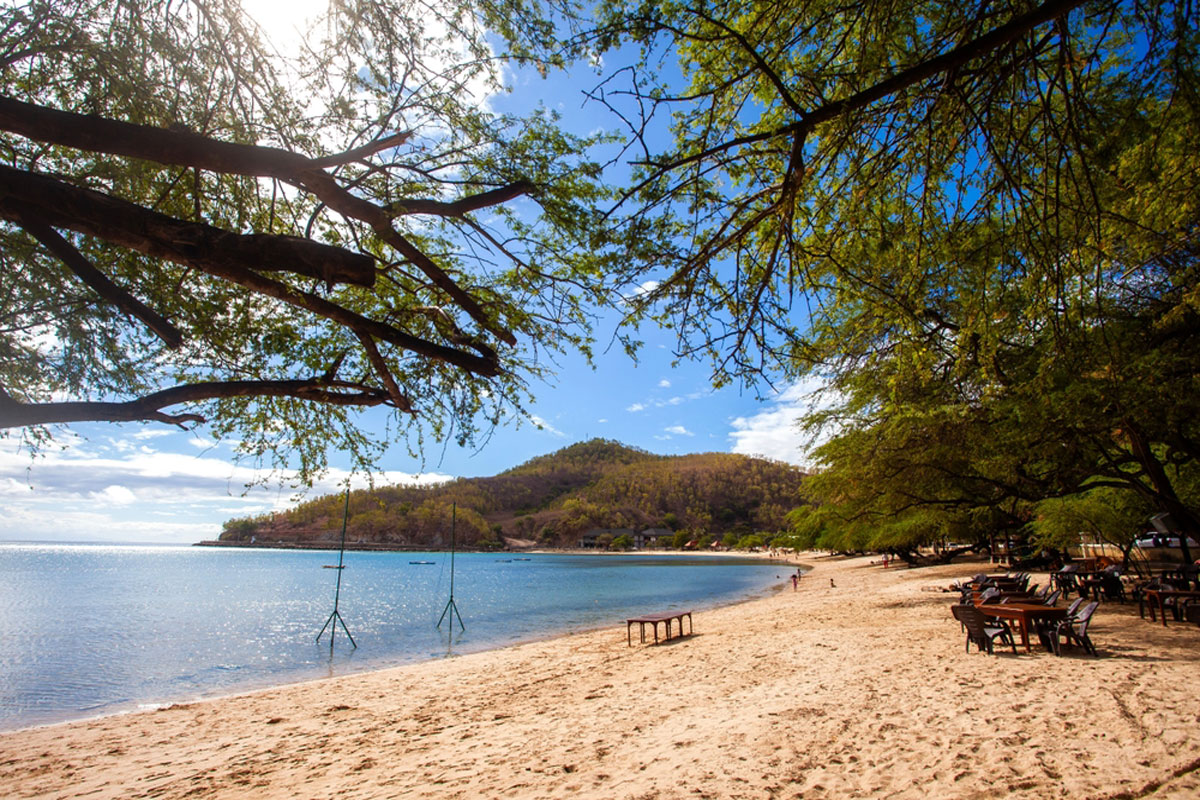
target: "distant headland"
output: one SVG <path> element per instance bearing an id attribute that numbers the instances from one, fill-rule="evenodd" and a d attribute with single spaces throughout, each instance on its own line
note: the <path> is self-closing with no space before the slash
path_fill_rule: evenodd
<path id="1" fill-rule="evenodd" d="M 605 439 L 592 439 L 534 459 L 494 477 L 460 479 L 435 486 L 397 485 L 351 492 L 346 525 L 346 550 L 394 551 L 447 549 L 453 516 L 456 546 L 465 550 L 707 548 L 768 541 L 785 527 L 784 515 L 802 503 L 800 487 L 806 473 L 792 464 L 724 452 L 665 457 Z M 199 542 L 203 546 L 336 549 L 341 539 L 345 495 L 326 495 L 298 505 L 290 511 L 229 520 L 218 540 Z"/>

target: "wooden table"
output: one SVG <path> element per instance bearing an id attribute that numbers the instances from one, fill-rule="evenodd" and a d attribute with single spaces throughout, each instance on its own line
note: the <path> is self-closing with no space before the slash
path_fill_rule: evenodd
<path id="1" fill-rule="evenodd" d="M 683 626 L 683 618 L 687 618 L 689 625 L 689 633 L 695 632 L 692 626 L 692 612 L 690 610 L 668 612 L 646 615 L 627 619 L 627 644 L 631 647 L 631 628 L 634 623 L 639 624 L 640 642 L 645 643 L 644 629 L 646 624 L 652 624 L 655 644 L 658 644 L 658 626 L 661 622 L 666 624 L 665 640 L 669 640 L 671 636 L 673 620 L 679 620 L 679 636 L 684 635 Z"/>
<path id="2" fill-rule="evenodd" d="M 1151 589 L 1146 589 L 1139 601 L 1139 616 L 1143 615 L 1143 600 L 1147 601 L 1145 605 L 1149 608 L 1150 620 L 1155 622 L 1155 604 L 1164 627 L 1167 623 L 1164 604 L 1165 599 L 1170 597 L 1194 599 L 1200 599 L 1200 592 L 1196 591 Z"/>
<path id="3" fill-rule="evenodd" d="M 994 586 L 997 588 L 1020 588 L 1027 583 L 1016 579 L 989 577 L 981 581 L 971 580 L 965 582 L 966 585 L 983 589 Z"/>
<path id="4" fill-rule="evenodd" d="M 998 594 L 993 596 L 991 603 L 997 603 L 1007 598 L 1009 602 L 1021 602 L 1036 603 L 1034 594 L 1024 591 L 1015 591 L 999 590 Z M 978 606 L 981 597 L 985 590 L 972 590 L 972 602 Z"/>
<path id="5" fill-rule="evenodd" d="M 1065 619 L 1067 615 L 1067 607 L 1047 606 L 1035 603 L 1005 603 L 1003 604 L 984 604 L 977 606 L 982 613 L 988 616 L 1016 621 L 1019 626 L 1023 644 L 1027 652 L 1031 651 L 1028 629 L 1030 621 L 1040 619 L 1058 620 Z"/>

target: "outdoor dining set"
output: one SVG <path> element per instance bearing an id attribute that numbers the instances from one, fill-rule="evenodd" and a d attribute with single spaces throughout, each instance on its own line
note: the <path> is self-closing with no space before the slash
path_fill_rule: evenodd
<path id="1" fill-rule="evenodd" d="M 1031 574 L 1022 572 L 989 575 L 981 573 L 950 588 L 960 592 L 960 601 L 950 609 L 966 634 L 966 650 L 973 644 L 981 651 L 994 652 L 996 642 L 1010 646 L 1015 654 L 1018 647 L 1014 632 L 1019 634 L 1021 646 L 1029 653 L 1033 635 L 1046 650 L 1061 656 L 1063 646 L 1076 647 L 1095 657 L 1097 652 L 1089 634 L 1089 627 L 1100 602 L 1113 601 L 1124 603 L 1131 597 L 1139 603 L 1139 616 L 1160 619 L 1165 627 L 1168 611 L 1176 619 L 1200 623 L 1200 573 L 1194 568 L 1164 571 L 1161 576 L 1134 584 L 1127 583 L 1118 565 L 1074 562 L 1052 572 L 1045 586 L 1030 585 Z"/>
<path id="2" fill-rule="evenodd" d="M 961 624 L 966 634 L 966 645 L 968 652 L 972 643 L 981 651 L 994 652 L 994 642 L 999 641 L 1012 647 L 1014 654 L 1018 651 L 1013 627 L 1019 632 L 1021 645 L 1027 653 L 1032 650 L 1031 633 L 1035 634 L 1046 649 L 1060 656 L 1064 645 L 1080 646 L 1085 652 L 1095 655 L 1095 648 L 1088 633 L 1091 618 L 1100 602 L 1079 597 L 1068 606 L 1058 606 L 1063 591 L 1048 584 L 1039 590 L 1037 583 L 1031 586 L 1029 573 L 1009 573 L 1002 575 L 980 574 L 957 586 L 961 594 L 959 603 L 951 607 L 952 614 Z"/>

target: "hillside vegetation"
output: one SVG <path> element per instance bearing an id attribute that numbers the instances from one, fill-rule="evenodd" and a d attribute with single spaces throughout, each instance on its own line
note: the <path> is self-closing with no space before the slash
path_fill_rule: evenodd
<path id="1" fill-rule="evenodd" d="M 665 528 L 679 533 L 678 540 L 715 538 L 733 540 L 758 533 L 768 537 L 785 528 L 784 515 L 798 504 L 803 471 L 783 463 L 727 453 L 661 456 L 598 438 L 538 458 L 493 477 L 461 479 L 435 486 L 392 486 L 351 492 L 346 536 L 347 546 L 448 548 L 452 511 L 456 514 L 456 543 L 462 548 L 500 548 L 515 540 L 547 547 L 574 547 L 583 532 L 596 528 Z M 304 503 L 287 512 L 228 521 L 219 540 L 226 544 L 245 543 L 293 545 L 333 544 L 340 538 L 345 495 L 328 495 Z"/>

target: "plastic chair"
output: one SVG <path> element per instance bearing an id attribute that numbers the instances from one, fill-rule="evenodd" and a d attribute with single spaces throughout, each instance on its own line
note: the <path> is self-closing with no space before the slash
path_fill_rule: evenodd
<path id="1" fill-rule="evenodd" d="M 985 650 L 990 654 L 994 654 L 993 644 L 996 638 L 1011 645 L 1015 656 L 1017 650 L 1011 630 L 1003 620 L 996 621 L 989 619 L 973 605 L 967 604 L 951 606 L 952 613 L 966 629 L 966 652 L 969 652 L 971 643 L 975 643 L 979 651 Z"/>
<path id="2" fill-rule="evenodd" d="M 1098 655 L 1088 633 L 1090 622 L 1099 603 L 1098 601 L 1092 601 L 1085 604 L 1076 617 L 1069 617 L 1059 622 L 1052 638 L 1055 655 L 1061 655 L 1061 647 L 1060 638 L 1065 639 L 1067 643 L 1078 644 L 1088 653 L 1094 656 Z"/>

